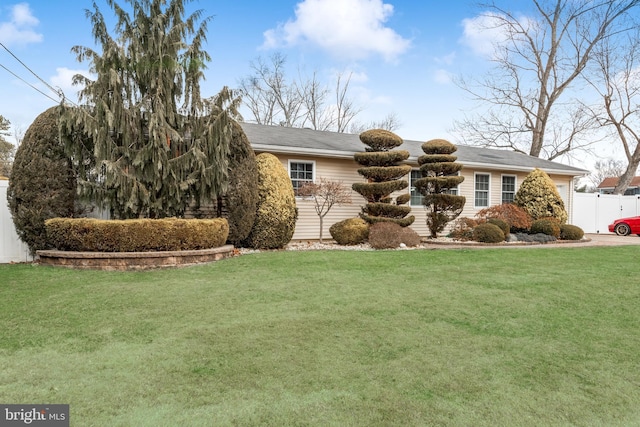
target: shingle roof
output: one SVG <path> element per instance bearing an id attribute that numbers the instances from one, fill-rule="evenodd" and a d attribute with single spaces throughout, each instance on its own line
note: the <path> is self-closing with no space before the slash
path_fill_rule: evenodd
<path id="1" fill-rule="evenodd" d="M 614 188 L 617 184 L 620 178 L 616 177 L 607 177 L 599 184 L 597 188 Z M 635 187 L 639 187 L 640 185 L 640 176 L 636 176 L 634 177 L 633 177 L 631 182 L 629 185 L 630 188 Z"/>
<path id="2" fill-rule="evenodd" d="M 352 134 L 320 131 L 308 129 L 261 125 L 249 123 L 240 123 L 254 150 L 283 154 L 313 155 L 322 157 L 353 158 L 354 152 L 363 152 L 365 147 L 356 134 Z M 492 149 L 473 146 L 457 145 L 458 149 L 456 153 L 459 162 L 469 166 L 512 171 L 529 171 L 539 167 L 549 173 L 554 173 L 564 175 L 579 176 L 587 174 L 586 170 L 526 155 L 512 151 Z M 400 148 L 410 151 L 410 160 L 415 162 L 419 156 L 424 154 L 421 148 L 423 142 L 406 140 Z"/>

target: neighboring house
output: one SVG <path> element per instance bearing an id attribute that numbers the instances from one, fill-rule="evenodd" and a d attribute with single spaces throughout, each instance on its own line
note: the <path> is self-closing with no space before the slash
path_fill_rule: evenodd
<path id="1" fill-rule="evenodd" d="M 619 180 L 619 177 L 607 177 L 598 185 L 597 189 L 600 194 L 613 194 L 613 191 Z M 640 176 L 634 176 L 632 180 L 624 194 L 625 195 L 640 195 Z"/>
<path id="2" fill-rule="evenodd" d="M 295 189 L 305 182 L 325 178 L 343 182 L 349 189 L 354 182 L 361 182 L 365 179 L 356 172 L 360 166 L 353 159 L 354 153 L 365 151 L 365 146 L 356 134 L 326 132 L 307 129 L 270 126 L 246 123 L 240 123 L 256 153 L 268 152 L 278 157 L 288 172 Z M 571 219 L 574 189 L 574 177 L 587 175 L 589 171 L 510 151 L 458 145 L 457 158 L 465 166 L 460 173 L 465 179 L 456 192 L 466 197 L 466 204 L 461 216 L 472 217 L 480 210 L 490 206 L 512 201 L 521 183 L 530 171 L 536 168 L 544 170 L 556 184 Z M 408 150 L 411 155 L 407 162 L 416 168 L 406 178 L 410 184 L 412 213 L 416 218 L 412 228 L 422 236 L 429 235 L 426 223 L 426 217 L 419 193 L 415 191 L 412 182 L 421 177 L 416 159 L 424 154 L 421 148 L 423 142 L 406 140 L 399 149 Z M 296 198 L 299 214 L 293 239 L 298 240 L 317 239 L 319 235 L 319 221 L 312 201 Z M 324 221 L 325 227 L 324 236 L 329 236 L 328 227 L 341 220 L 357 216 L 365 202 L 361 195 L 352 191 L 352 205 L 334 206 Z"/>

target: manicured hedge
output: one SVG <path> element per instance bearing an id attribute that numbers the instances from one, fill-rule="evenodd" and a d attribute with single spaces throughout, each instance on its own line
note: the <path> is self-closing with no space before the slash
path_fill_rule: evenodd
<path id="1" fill-rule="evenodd" d="M 156 219 L 103 220 L 86 218 L 53 218 L 45 222 L 48 246 L 58 250 L 92 252 L 132 252 L 194 250 L 214 248 L 224 245 L 227 240 L 229 229 L 227 220 L 223 218 L 207 219 L 178 219 L 174 218 Z"/>

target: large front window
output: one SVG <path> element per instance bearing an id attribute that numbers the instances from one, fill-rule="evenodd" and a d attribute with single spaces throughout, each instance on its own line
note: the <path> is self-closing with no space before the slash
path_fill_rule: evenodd
<path id="1" fill-rule="evenodd" d="M 482 208 L 489 206 L 489 198 L 490 178 L 490 174 L 475 174 L 475 206 Z"/>
<path id="2" fill-rule="evenodd" d="M 290 161 L 289 164 L 289 173 L 295 194 L 297 195 L 299 189 L 303 184 L 314 181 L 314 162 Z"/>

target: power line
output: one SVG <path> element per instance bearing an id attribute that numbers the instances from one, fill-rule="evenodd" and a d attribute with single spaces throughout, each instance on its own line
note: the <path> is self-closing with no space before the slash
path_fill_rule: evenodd
<path id="1" fill-rule="evenodd" d="M 30 68 L 22 61 L 11 51 L 2 43 L 0 41 L 0 46 L 3 48 L 14 58 L 24 67 L 47 87 L 58 96 L 64 99 L 64 94 L 61 89 L 55 89 L 47 82 L 39 76 Z"/>
<path id="2" fill-rule="evenodd" d="M 22 78 L 12 71 L 0 63 L 0 67 L 4 69 L 11 74 L 32 88 L 46 97 L 57 103 L 61 102 L 60 101 L 55 99 L 42 91 L 33 85 Z"/>

